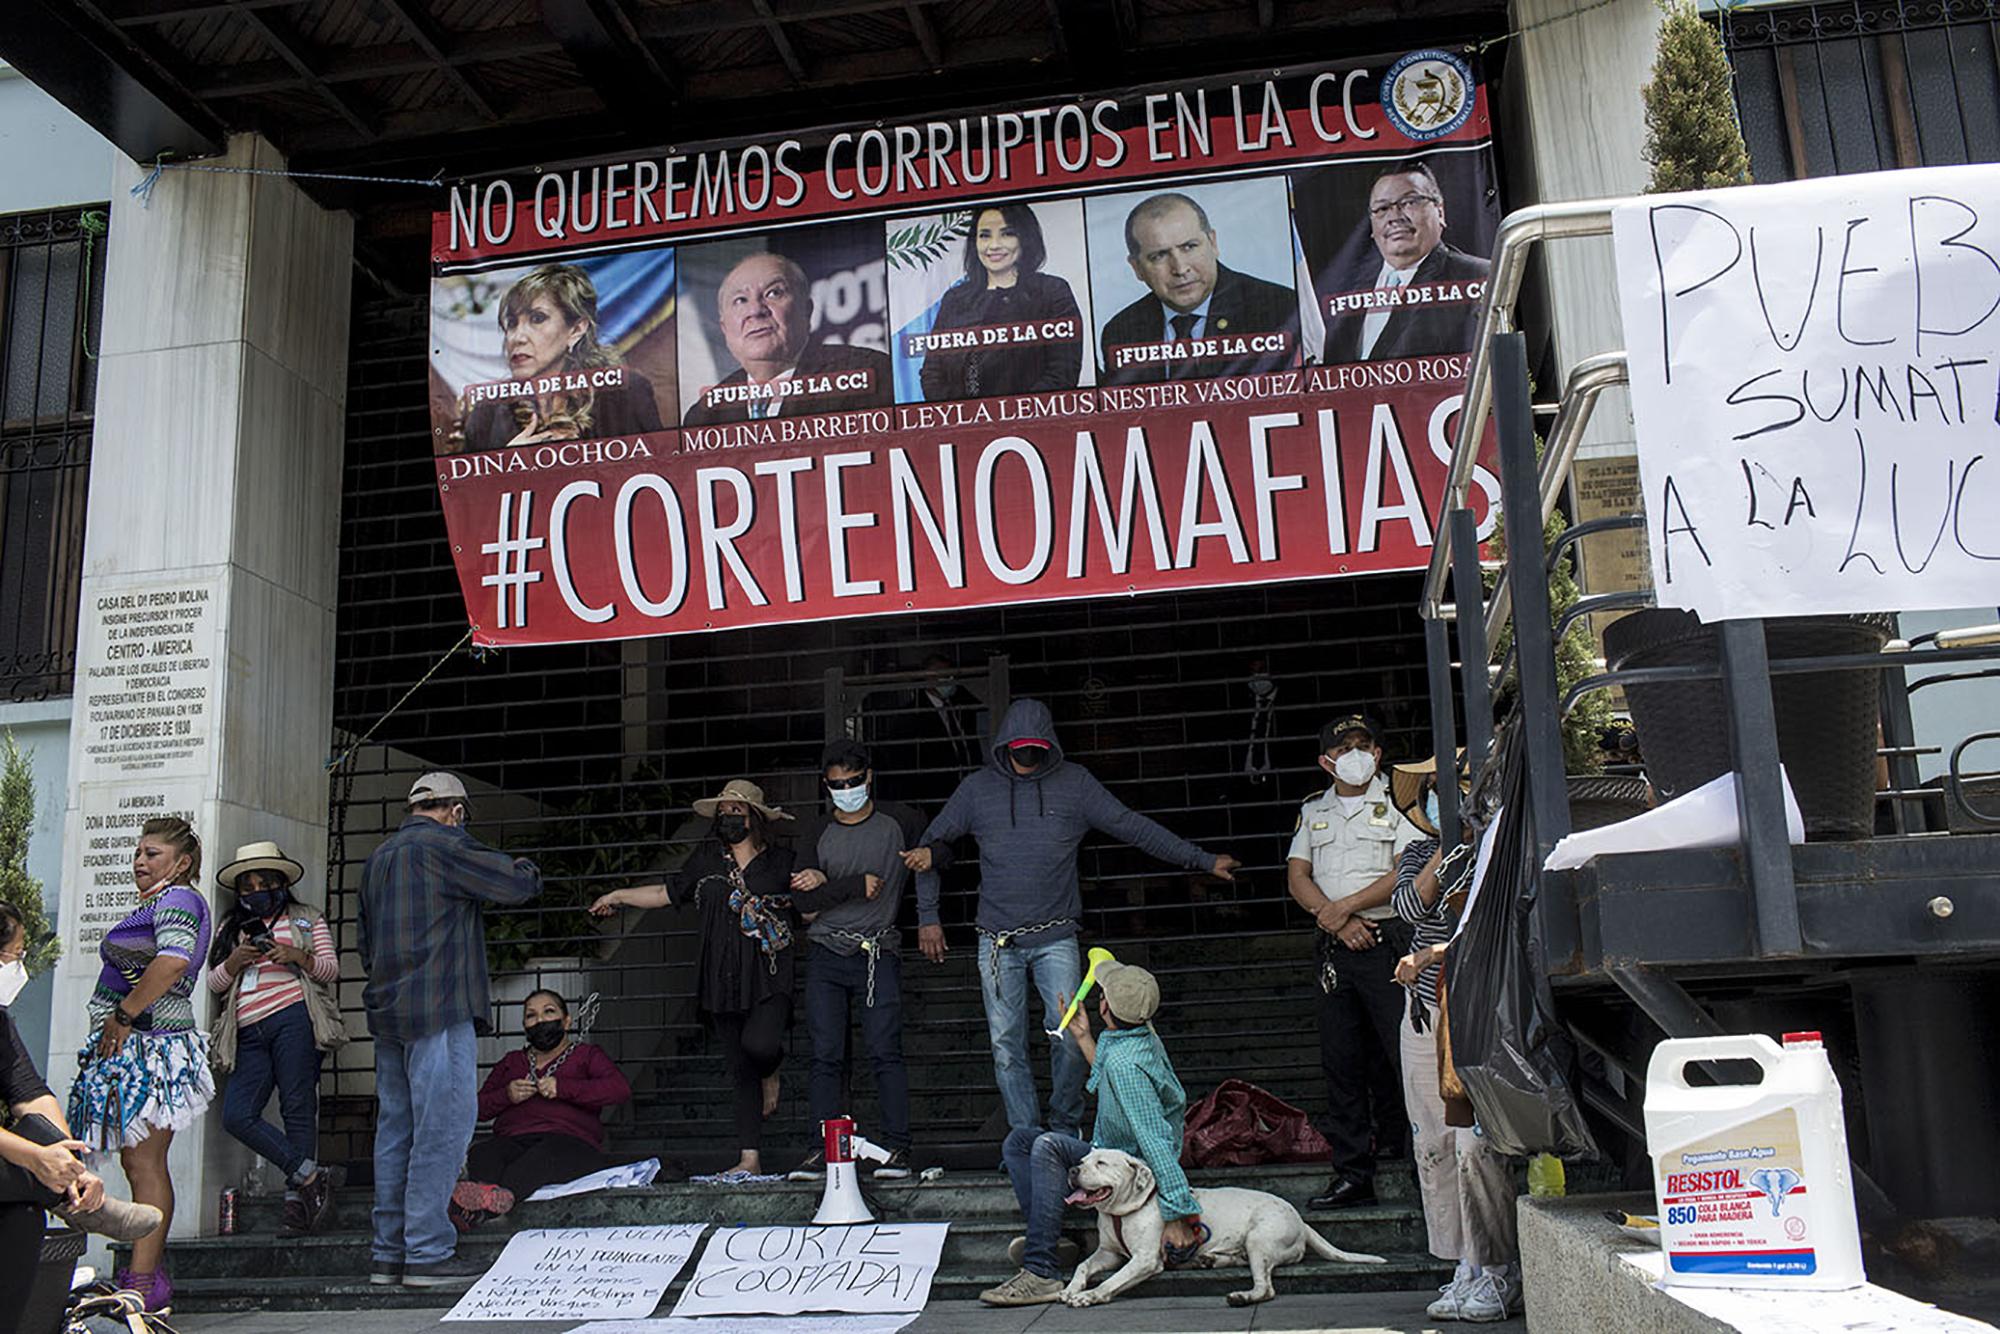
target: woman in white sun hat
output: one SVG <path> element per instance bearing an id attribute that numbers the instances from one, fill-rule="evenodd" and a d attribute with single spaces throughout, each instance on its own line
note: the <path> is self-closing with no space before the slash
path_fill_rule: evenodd
<path id="1" fill-rule="evenodd" d="M 347 1041 L 334 990 L 340 968 L 331 933 L 321 913 L 294 895 L 304 869 L 273 841 L 244 844 L 216 878 L 221 889 L 234 894 L 234 905 L 219 924 L 210 952 L 205 982 L 218 1001 L 211 1033 L 211 1060 L 218 1073 L 231 1074 L 223 1094 L 224 1125 L 230 1134 L 284 1172 L 287 1188 L 280 1236 L 304 1235 L 322 1230 L 332 1213 L 332 1182 L 328 1170 L 317 1162 L 317 1095 L 322 1053 Z M 283 1130 L 266 1121 L 263 1110 L 275 1088 L 279 1098 Z"/>
<path id="2" fill-rule="evenodd" d="M 733 1108 L 740 1158 L 731 1173 L 761 1175 L 761 1122 L 776 1109 L 785 1035 L 790 1023 L 796 964 L 795 935 L 803 924 L 794 906 L 791 882 L 794 860 L 791 849 L 771 844 L 771 824 L 793 817 L 765 801 L 763 789 L 746 779 L 734 779 L 715 796 L 693 802 L 694 813 L 711 819 L 713 837 L 696 848 L 672 877 L 604 894 L 590 908 L 601 917 L 621 907 L 651 908 L 695 904 L 701 915 L 696 1002 L 721 1041 L 734 1089 Z M 813 891 L 813 911 L 834 905 L 824 890 Z"/>

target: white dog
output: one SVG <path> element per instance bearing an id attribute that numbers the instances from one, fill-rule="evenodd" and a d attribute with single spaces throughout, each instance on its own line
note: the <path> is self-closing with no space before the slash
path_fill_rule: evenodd
<path id="1" fill-rule="evenodd" d="M 1164 1269 L 1161 1243 L 1164 1228 L 1154 1175 L 1144 1162 L 1119 1150 L 1097 1149 L 1088 1154 L 1072 1174 L 1073 1191 L 1066 1202 L 1085 1205 L 1099 1212 L 1098 1247 L 1078 1267 L 1061 1300 L 1077 1308 L 1106 1302 Z M 1216 1188 L 1195 1191 L 1203 1222 L 1211 1232 L 1191 1263 L 1203 1267 L 1248 1265 L 1253 1285 L 1247 1290 L 1228 1293 L 1228 1304 L 1240 1306 L 1264 1302 L 1274 1298 L 1273 1269 L 1300 1261 L 1308 1250 L 1326 1260 L 1381 1265 L 1384 1257 L 1343 1251 L 1308 1227 L 1292 1204 L 1267 1192 L 1238 1188 Z M 1117 1272 L 1093 1289 L 1090 1282 L 1115 1268 Z"/>

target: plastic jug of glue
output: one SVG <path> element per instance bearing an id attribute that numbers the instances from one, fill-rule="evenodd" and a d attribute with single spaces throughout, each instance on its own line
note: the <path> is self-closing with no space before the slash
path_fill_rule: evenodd
<path id="1" fill-rule="evenodd" d="M 1818 1033 L 1786 1033 L 1783 1047 L 1761 1034 L 1661 1041 L 1648 1069 L 1645 1117 L 1665 1258 L 1663 1283 L 1686 1286 L 1839 1289 L 1865 1283 L 1839 1087 Z M 1689 1085 L 1685 1067 L 1709 1060 L 1749 1060 L 1762 1068 L 1760 1084 Z"/>

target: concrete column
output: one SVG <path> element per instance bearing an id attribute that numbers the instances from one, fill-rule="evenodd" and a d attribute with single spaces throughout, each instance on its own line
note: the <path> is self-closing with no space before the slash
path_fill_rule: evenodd
<path id="1" fill-rule="evenodd" d="M 1643 193 L 1650 171 L 1643 157 L 1645 126 L 1641 87 L 1650 77 L 1661 11 L 1653 0 L 1621 0 L 1576 14 L 1575 0 L 1512 0 L 1510 26 L 1518 29 L 1555 19 L 1514 39 L 1512 57 L 1519 90 L 1506 123 L 1516 159 L 1524 160 L 1536 202 L 1560 202 Z M 1540 256 L 1559 372 L 1564 376 L 1580 359 L 1624 348 L 1611 240 L 1608 236 L 1543 244 Z M 1573 474 L 1577 518 L 1588 519 L 1628 512 L 1638 504 L 1636 450 L 1628 395 L 1621 386 L 1600 398 Z M 1584 587 L 1592 593 L 1647 586 L 1644 533 L 1635 530 L 1602 534 L 1582 540 Z M 1554 398 L 1559 382 L 1540 386 L 1540 398 Z"/>
<path id="2" fill-rule="evenodd" d="M 351 219 L 319 208 L 282 176 L 169 171 L 143 206 L 126 194 L 143 170 L 121 159 L 114 191 L 65 822 L 61 927 L 68 949 L 57 976 L 51 1027 L 51 1083 L 65 1091 L 75 1074 L 102 933 L 135 905 L 129 862 L 137 825 L 163 811 L 188 815 L 205 844 L 201 890 L 221 910 L 213 875 L 241 842 L 274 838 L 307 867 L 303 893 L 318 902 L 324 879 L 338 517 L 351 279 Z M 178 1199 L 175 1235 L 213 1230 L 219 1188 L 238 1182 L 249 1156 L 223 1132 L 219 1107 L 176 1139 L 170 1158 Z M 284 162 L 264 140 L 239 136 L 221 165 L 281 170 Z M 205 1022 L 212 1009 L 202 991 L 197 1012 Z"/>

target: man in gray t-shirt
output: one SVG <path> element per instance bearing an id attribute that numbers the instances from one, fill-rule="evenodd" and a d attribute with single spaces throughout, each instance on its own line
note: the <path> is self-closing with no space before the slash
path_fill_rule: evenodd
<path id="1" fill-rule="evenodd" d="M 882 1124 L 862 1130 L 893 1153 L 872 1175 L 881 1179 L 909 1177 L 910 1113 L 908 1078 L 902 1050 L 901 935 L 896 922 L 906 884 L 915 882 L 920 922 L 937 922 L 940 864 L 918 873 L 905 866 L 902 853 L 918 844 L 926 820 L 909 806 L 876 801 L 871 756 L 861 743 L 843 740 L 830 743 L 822 755 L 823 778 L 833 809 L 805 825 L 796 847 L 795 902 L 809 923 L 805 1008 L 812 1050 L 809 1102 L 816 1123 L 852 1111 L 842 1106 L 851 1010 L 859 1005 L 863 1038 L 876 1078 Z M 815 1180 L 824 1174 L 823 1152 L 816 1150 L 790 1175 L 793 1180 Z M 814 894 L 828 888 L 837 905 L 814 913 Z"/>

